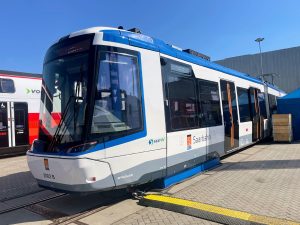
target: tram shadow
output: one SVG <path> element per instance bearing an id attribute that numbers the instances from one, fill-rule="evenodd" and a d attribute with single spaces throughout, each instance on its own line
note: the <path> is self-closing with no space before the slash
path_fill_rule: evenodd
<path id="1" fill-rule="evenodd" d="M 0 177 L 0 224 L 26 224 L 30 223 L 37 224 L 47 224 L 51 223 L 58 224 L 64 223 L 67 221 L 75 221 L 87 215 L 95 213 L 124 200 L 133 197 L 125 190 L 118 190 L 105 192 L 85 194 L 68 194 L 60 193 L 40 188 L 35 180 L 29 171 L 25 172 L 21 172 Z"/>
<path id="2" fill-rule="evenodd" d="M 9 200 L 27 195 L 29 194 L 38 192 L 43 190 L 43 189 L 39 187 L 36 181 L 33 177 L 30 171 L 25 171 L 27 172 L 19 172 L 0 177 L 0 202 L 8 201 Z"/>

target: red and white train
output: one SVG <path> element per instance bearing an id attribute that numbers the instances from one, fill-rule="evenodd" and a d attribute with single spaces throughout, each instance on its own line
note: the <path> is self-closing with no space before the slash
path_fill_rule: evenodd
<path id="1" fill-rule="evenodd" d="M 40 74 L 33 74 L 18 72 L 0 70 L 0 156 L 9 155 L 26 152 L 33 141 L 38 137 L 39 111 L 41 87 L 42 82 Z"/>

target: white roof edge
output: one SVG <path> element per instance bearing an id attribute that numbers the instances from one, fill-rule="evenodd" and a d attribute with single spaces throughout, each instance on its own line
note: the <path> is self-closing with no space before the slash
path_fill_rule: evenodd
<path id="1" fill-rule="evenodd" d="M 110 27 L 91 27 L 93 28 L 89 28 L 81 30 L 74 32 L 72 32 L 69 36 L 70 38 L 73 37 L 86 34 L 95 33 L 105 30 L 121 30 L 116 28 Z"/>

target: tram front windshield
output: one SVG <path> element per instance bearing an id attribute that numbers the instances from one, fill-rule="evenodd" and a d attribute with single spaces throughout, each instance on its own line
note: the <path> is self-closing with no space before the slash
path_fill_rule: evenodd
<path id="1" fill-rule="evenodd" d="M 87 94 L 88 72 L 88 49 L 90 45 L 90 40 L 88 39 L 75 43 L 71 43 L 65 42 L 56 46 L 51 47 L 48 51 L 44 62 L 40 112 L 40 124 L 39 139 L 48 142 L 52 140 L 54 135 L 59 136 L 59 144 L 81 141 L 83 133 Z"/>

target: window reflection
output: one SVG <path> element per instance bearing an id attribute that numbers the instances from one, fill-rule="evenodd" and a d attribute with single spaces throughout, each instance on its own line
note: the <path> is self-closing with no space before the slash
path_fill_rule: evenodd
<path id="1" fill-rule="evenodd" d="M 125 55 L 116 53 L 106 52 L 100 52 L 100 61 L 94 109 L 92 127 L 92 133 L 102 134 L 107 133 L 118 133 L 138 130 L 142 127 L 141 106 L 141 97 L 139 83 L 139 79 L 137 58 L 134 56 Z"/>
<path id="2" fill-rule="evenodd" d="M 218 83 L 209 81 L 201 80 L 199 78 L 199 91 L 201 112 L 200 115 L 200 126 L 203 127 L 208 127 L 222 125 L 222 121 L 220 105 L 219 91 L 218 87 Z"/>
<path id="3" fill-rule="evenodd" d="M 239 106 L 240 118 L 240 122 L 247 122 L 251 121 L 250 103 L 249 100 L 249 90 L 247 89 L 241 88 L 237 88 Z"/>

